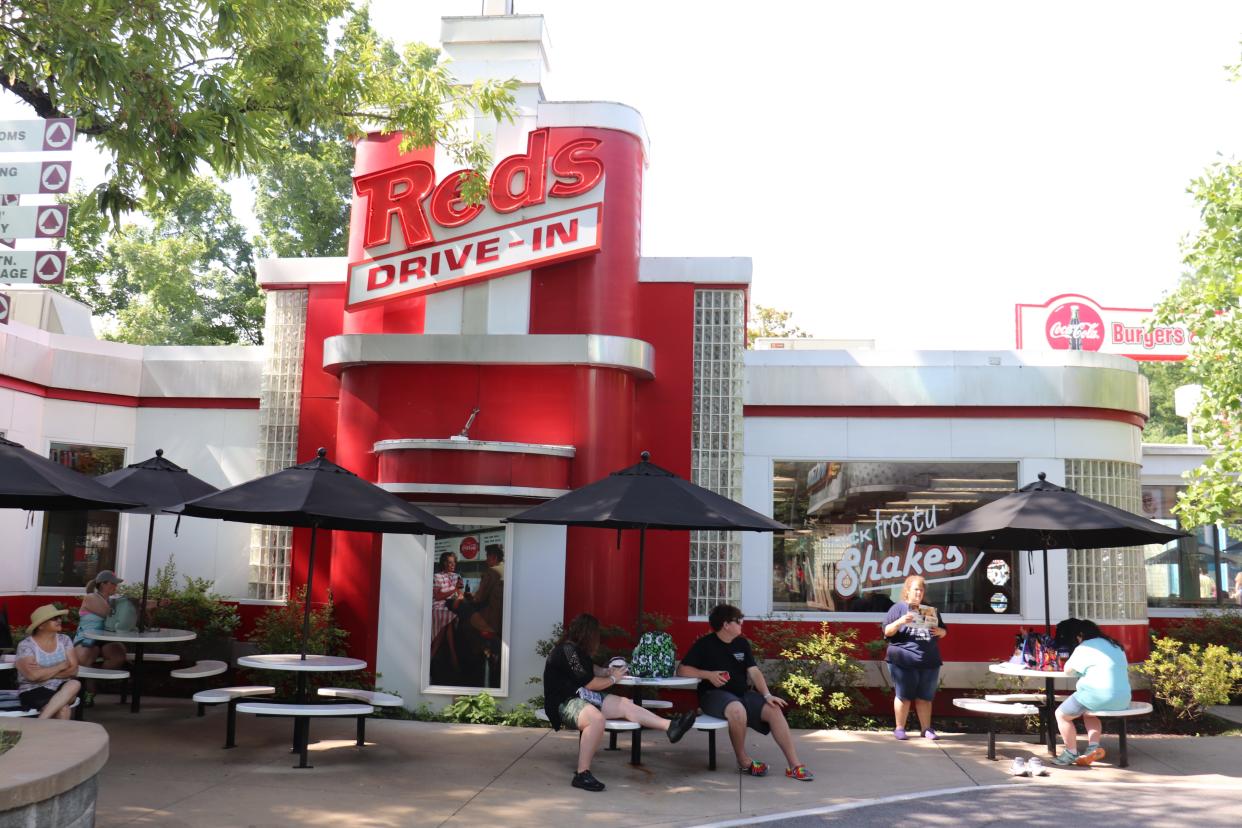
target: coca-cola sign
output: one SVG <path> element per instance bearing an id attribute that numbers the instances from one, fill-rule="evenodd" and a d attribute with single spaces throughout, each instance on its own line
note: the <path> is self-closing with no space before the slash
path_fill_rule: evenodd
<path id="1" fill-rule="evenodd" d="M 1042 304 L 1017 304 L 1016 309 L 1016 344 L 1019 349 L 1081 350 L 1124 355 L 1137 360 L 1182 360 L 1188 355 L 1191 339 L 1190 331 L 1182 324 L 1153 324 L 1151 308 L 1126 308 L 1104 307 L 1087 297 L 1074 294 L 1062 294 Z"/>
<path id="2" fill-rule="evenodd" d="M 1098 351 L 1103 343 L 1103 321 L 1096 311 L 1083 303 L 1066 302 L 1058 306 L 1049 313 L 1046 324 L 1046 335 L 1049 345 L 1055 350 L 1079 350 Z"/>

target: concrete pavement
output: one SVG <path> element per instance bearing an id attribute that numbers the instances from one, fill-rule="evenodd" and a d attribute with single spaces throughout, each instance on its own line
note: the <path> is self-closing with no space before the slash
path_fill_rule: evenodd
<path id="1" fill-rule="evenodd" d="M 766 821 L 805 825 L 906 823 L 1031 824 L 1058 822 L 1058 803 L 1131 801 L 1155 825 L 1169 814 L 1204 825 L 1237 824 L 1237 806 L 1219 813 L 1242 792 L 1242 738 L 1130 737 L 1130 768 L 1115 768 L 1115 738 L 1104 739 L 1111 756 L 1092 768 L 1053 768 L 1048 778 L 1022 779 L 1006 775 L 1011 756 L 1046 755 L 1026 737 L 998 737 L 998 762 L 986 760 L 986 736 L 945 734 L 939 742 L 895 742 L 888 732 L 798 731 L 800 757 L 818 774 L 811 784 L 785 779 L 779 752 L 770 738 L 751 735 L 754 754 L 773 766 L 773 775 L 759 780 L 735 775 L 728 739 L 720 738 L 718 771 L 707 771 L 707 735 L 693 732 L 675 746 L 653 733 L 645 734 L 642 767 L 629 766 L 628 737 L 622 735 L 620 752 L 600 751 L 592 770 L 609 788 L 594 795 L 571 788 L 577 736 L 564 731 L 380 720 L 368 722 L 368 745 L 355 747 L 352 720 L 312 721 L 311 770 L 293 769 L 290 721 L 239 715 L 238 748 L 223 751 L 225 710 L 217 706 L 198 719 L 189 700 L 145 698 L 141 715 L 132 715 L 111 696 L 102 696 L 87 718 L 103 725 L 111 736 L 111 756 L 99 778 L 98 825 L 243 826 L 601 825 L 646 826 L 730 825 Z M 1135 824 L 1136 814 L 1110 807 L 1081 813 L 1095 825 Z M 1030 789 L 1051 786 L 1064 789 L 1032 797 Z"/>

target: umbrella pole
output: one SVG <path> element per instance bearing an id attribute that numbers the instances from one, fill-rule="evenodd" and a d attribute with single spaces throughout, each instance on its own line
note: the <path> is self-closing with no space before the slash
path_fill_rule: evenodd
<path id="1" fill-rule="evenodd" d="M 1043 575 L 1044 597 L 1045 619 L 1045 633 L 1051 636 L 1050 611 L 1050 596 L 1049 585 L 1048 562 L 1048 551 L 1045 547 L 1043 551 Z"/>
<path id="2" fill-rule="evenodd" d="M 310 540 L 304 609 L 304 614 L 301 649 L 301 660 L 306 659 L 309 638 L 310 624 L 311 591 L 313 579 L 313 571 L 316 537 L 316 526 L 312 524 L 312 532 Z M 299 676 L 304 675 L 299 672 Z"/>
<path id="3" fill-rule="evenodd" d="M 644 588 L 645 550 L 645 527 L 640 527 L 640 540 L 639 557 L 638 580 L 638 604 L 636 624 L 636 639 L 641 638 L 642 632 L 642 621 Z"/>
<path id="4" fill-rule="evenodd" d="M 141 602 L 138 611 L 138 632 L 145 632 L 146 626 L 149 573 L 152 551 L 153 539 L 154 513 L 149 516 L 149 523 Z"/>

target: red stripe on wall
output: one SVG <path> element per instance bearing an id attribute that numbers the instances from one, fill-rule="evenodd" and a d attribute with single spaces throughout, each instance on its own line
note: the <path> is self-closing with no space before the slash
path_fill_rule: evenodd
<path id="1" fill-rule="evenodd" d="M 11 377 L 0 376 L 0 387 L 44 398 L 87 403 L 139 408 L 214 409 L 248 409 L 257 410 L 260 406 L 259 398 L 224 398 L 188 397 L 183 398 L 141 397 L 50 387 Z"/>
<path id="2" fill-rule="evenodd" d="M 1132 412 L 1110 409 L 1080 407 L 1026 406 L 780 406 L 746 405 L 743 410 L 746 417 L 792 417 L 815 418 L 864 417 L 873 418 L 985 418 L 1008 419 L 1084 419 L 1113 421 L 1131 424 L 1142 429 L 1146 418 Z"/>

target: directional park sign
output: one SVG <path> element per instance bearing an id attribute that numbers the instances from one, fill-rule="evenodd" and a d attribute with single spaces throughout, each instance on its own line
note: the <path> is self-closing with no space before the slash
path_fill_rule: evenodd
<path id="1" fill-rule="evenodd" d="M 33 205 L 31 206 L 0 206 L 0 238 L 6 239 L 53 238 L 61 238 L 65 236 L 68 222 L 68 205 Z"/>
<path id="2" fill-rule="evenodd" d="M 25 193 L 56 194 L 67 192 L 69 188 L 71 161 L 0 162 L 0 193 L 18 194 Z"/>
<path id="3" fill-rule="evenodd" d="M 75 130 L 75 118 L 59 118 L 53 119 L 19 120 L 0 120 L 0 152 L 72 151 Z"/>
<path id="4" fill-rule="evenodd" d="M 66 264 L 66 251 L 2 251 L 0 255 L 0 282 L 32 284 L 59 284 L 64 282 Z"/>

